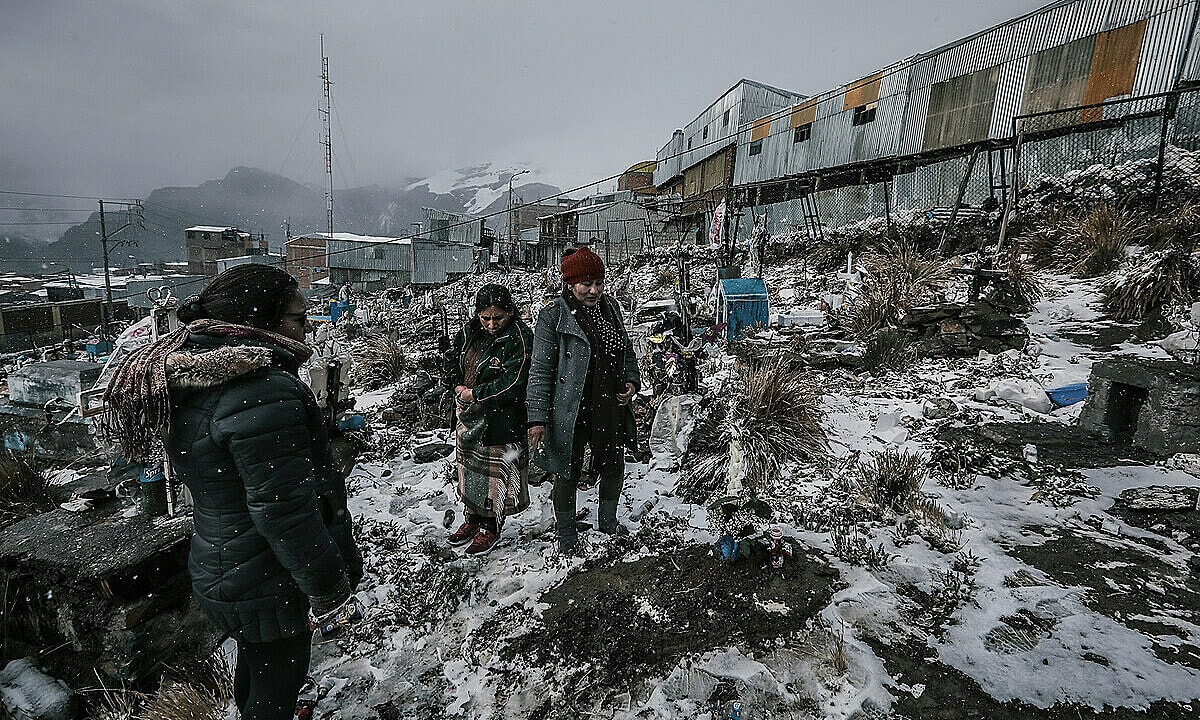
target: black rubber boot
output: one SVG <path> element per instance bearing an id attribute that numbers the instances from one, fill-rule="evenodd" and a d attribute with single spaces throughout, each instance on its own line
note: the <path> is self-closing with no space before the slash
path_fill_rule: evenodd
<path id="1" fill-rule="evenodd" d="M 574 551 L 577 545 L 578 539 L 578 531 L 574 512 L 564 513 L 556 511 L 555 516 L 559 551 L 562 553 L 570 553 Z"/>
<path id="2" fill-rule="evenodd" d="M 618 504 L 617 500 L 611 501 L 601 501 L 599 505 L 598 524 L 598 529 L 605 534 L 614 535 L 628 535 L 629 531 L 625 526 L 617 522 L 616 516 Z"/>

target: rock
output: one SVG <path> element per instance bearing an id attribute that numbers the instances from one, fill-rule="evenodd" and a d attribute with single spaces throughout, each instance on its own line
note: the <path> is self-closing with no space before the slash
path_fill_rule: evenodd
<path id="1" fill-rule="evenodd" d="M 1172 486 L 1148 486 L 1127 489 L 1119 495 L 1117 502 L 1127 509 L 1137 511 L 1170 511 L 1191 510 L 1196 507 L 1197 499 L 1197 492 L 1195 488 Z"/>
<path id="2" fill-rule="evenodd" d="M 433 462 L 449 456 L 454 450 L 454 445 L 447 443 L 432 442 L 414 446 L 413 451 L 413 462 L 420 463 Z"/>
<path id="3" fill-rule="evenodd" d="M 956 403 L 948 398 L 929 398 L 924 403 L 922 409 L 922 413 L 925 418 L 931 420 L 947 418 L 957 413 L 959 409 Z"/>
<path id="4" fill-rule="evenodd" d="M 1039 413 L 1049 413 L 1053 405 L 1043 388 L 1036 382 L 1029 380 L 1004 379 L 997 382 L 995 388 L 996 397 L 1005 401 L 1020 405 Z"/>
<path id="5" fill-rule="evenodd" d="M 1180 470 L 1194 476 L 1200 477 L 1200 454 L 1192 453 L 1177 453 L 1168 459 L 1164 464 L 1167 468 Z"/>
<path id="6" fill-rule="evenodd" d="M 8 663 L 0 673 L 0 701 L 13 717 L 19 720 L 68 720 L 72 715 L 70 706 L 71 690 L 65 683 L 46 675 L 27 658 L 21 658 Z"/>
<path id="7" fill-rule="evenodd" d="M 1200 334 L 1189 330 L 1184 330 L 1170 335 L 1159 342 L 1160 346 L 1176 359 L 1187 362 L 1193 362 L 1197 359 L 1198 341 Z"/>

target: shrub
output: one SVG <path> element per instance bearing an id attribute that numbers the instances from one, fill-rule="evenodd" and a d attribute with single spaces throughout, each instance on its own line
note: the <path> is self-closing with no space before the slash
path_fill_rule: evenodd
<path id="1" fill-rule="evenodd" d="M 1119 321 L 1140 321 L 1171 306 L 1191 302 L 1200 292 L 1200 270 L 1194 257 L 1187 249 L 1178 244 L 1165 249 L 1149 251 L 1103 282 L 1101 287 L 1105 309 L 1110 316 Z"/>
<path id="2" fill-rule="evenodd" d="M 355 359 L 353 369 L 357 382 L 367 390 L 373 390 L 400 380 L 408 364 L 405 353 L 400 343 L 389 335 L 384 333 L 375 333 L 365 338 L 359 346 Z"/>
<path id="3" fill-rule="evenodd" d="M 59 501 L 57 489 L 51 484 L 48 476 L 37 470 L 27 462 L 11 454 L 0 456 L 0 527 L 4 527 L 25 518 L 47 512 L 56 508 Z"/>
<path id="4" fill-rule="evenodd" d="M 917 356 L 912 342 L 908 335 L 896 329 L 887 328 L 873 335 L 864 343 L 861 361 L 863 369 L 873 372 L 889 370 L 903 370 L 911 366 L 916 362 Z"/>

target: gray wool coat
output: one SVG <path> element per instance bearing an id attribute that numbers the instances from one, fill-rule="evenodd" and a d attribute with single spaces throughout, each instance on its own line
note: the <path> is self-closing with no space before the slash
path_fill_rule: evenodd
<path id="1" fill-rule="evenodd" d="M 574 440 L 574 430 L 588 373 L 591 349 L 586 335 L 562 296 L 539 312 L 535 329 L 527 394 L 528 425 L 546 425 L 546 434 L 543 452 L 533 454 L 533 462 L 546 471 L 564 476 L 568 475 Z M 625 380 L 640 388 L 640 376 L 636 355 L 631 346 L 625 357 Z M 637 438 L 631 406 L 624 407 L 623 423 L 628 441 Z M 620 317 L 621 311 L 615 300 L 604 294 L 602 301 Z M 628 334 L 621 324 L 619 330 L 628 343 Z"/>

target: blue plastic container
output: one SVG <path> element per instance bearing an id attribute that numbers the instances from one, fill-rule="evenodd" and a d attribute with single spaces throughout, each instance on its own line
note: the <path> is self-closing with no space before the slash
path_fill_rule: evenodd
<path id="1" fill-rule="evenodd" d="M 1065 385 L 1059 388 L 1047 389 L 1046 392 L 1052 403 L 1058 407 L 1065 407 L 1082 401 L 1086 399 L 1088 395 L 1088 382 Z"/>

